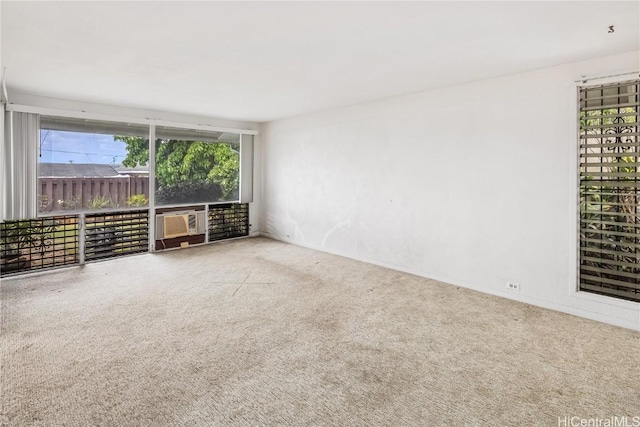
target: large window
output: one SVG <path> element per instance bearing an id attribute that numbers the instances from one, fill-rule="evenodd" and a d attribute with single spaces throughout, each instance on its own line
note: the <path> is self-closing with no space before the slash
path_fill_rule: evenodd
<path id="1" fill-rule="evenodd" d="M 149 203 L 150 193 L 155 188 L 155 204 L 161 206 L 246 201 L 251 201 L 252 138 L 237 133 L 206 131 L 159 126 L 155 127 L 155 162 L 150 162 L 149 126 L 123 123 L 105 122 L 42 116 L 40 122 L 39 158 L 37 191 L 39 213 L 47 213 L 146 207 Z M 241 163 L 244 163 L 242 198 L 240 193 Z M 150 185 L 150 168 L 155 174 L 154 185 Z M 241 159 L 241 143 L 244 147 Z"/>
<path id="2" fill-rule="evenodd" d="M 640 143 L 638 122 L 640 109 L 638 91 L 640 82 L 635 80 L 623 83 L 586 87 L 580 90 L 580 260 L 579 288 L 583 290 L 640 302 Z"/>
<path id="3" fill-rule="evenodd" d="M 47 116 L 12 110 L 8 115 L 8 126 L 2 148 L 1 189 L 7 205 L 3 206 L 0 228 L 0 274 L 58 266 L 154 250 L 160 245 L 164 248 L 180 247 L 184 243 L 195 244 L 249 235 L 249 204 L 252 200 L 253 136 L 239 133 L 159 126 L 154 124 L 140 124 Z M 164 235 L 164 220 L 173 212 L 173 224 L 181 229 L 170 237 Z M 149 144 L 151 134 L 156 136 L 153 144 Z M 149 208 L 157 208 L 155 217 Z"/>
<path id="4" fill-rule="evenodd" d="M 240 185 L 240 135 L 235 133 L 213 132 L 206 132 L 164 127 L 156 127 L 156 162 L 155 166 L 156 204 L 165 205 L 239 201 Z"/>
<path id="5" fill-rule="evenodd" d="M 39 213 L 55 212 L 133 208 L 148 206 L 149 193 L 148 146 L 149 126 L 51 117 L 42 116 L 40 122 L 40 132 L 37 192 Z"/>

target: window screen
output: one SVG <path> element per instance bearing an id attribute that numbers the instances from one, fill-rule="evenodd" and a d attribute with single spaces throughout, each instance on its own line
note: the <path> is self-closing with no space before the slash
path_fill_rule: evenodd
<path id="1" fill-rule="evenodd" d="M 640 302 L 640 211 L 639 207 L 640 195 L 640 146 L 638 119 L 639 107 L 639 80 L 620 83 L 580 88 L 580 197 L 579 286 L 581 290 Z"/>
<path id="2" fill-rule="evenodd" d="M 150 128 L 146 125 L 68 118 L 41 116 L 40 121 L 37 193 L 37 206 L 40 214 L 117 209 L 141 208 L 148 205 L 149 191 L 148 141 Z"/>
<path id="3" fill-rule="evenodd" d="M 225 202 L 238 201 L 240 182 L 240 134 L 162 127 L 156 127 L 156 156 L 155 169 L 156 185 L 155 198 L 156 204 L 160 206 L 186 204 Z"/>

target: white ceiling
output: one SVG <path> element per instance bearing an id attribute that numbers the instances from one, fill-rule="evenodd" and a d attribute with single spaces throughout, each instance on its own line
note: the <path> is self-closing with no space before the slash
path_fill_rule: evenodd
<path id="1" fill-rule="evenodd" d="M 6 67 L 7 86 L 14 90 L 67 99 L 252 121 L 265 121 L 417 91 L 622 52 L 640 49 L 640 3 L 607 1 L 565 2 L 255 2 L 23 2 L 1 1 L 2 65 Z M 608 25 L 615 25 L 615 33 L 607 34 Z"/>

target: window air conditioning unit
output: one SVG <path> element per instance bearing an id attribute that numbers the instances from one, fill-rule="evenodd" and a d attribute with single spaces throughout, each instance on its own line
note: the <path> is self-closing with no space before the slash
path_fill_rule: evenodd
<path id="1" fill-rule="evenodd" d="M 156 232 L 158 239 L 165 239 L 188 236 L 205 233 L 205 211 L 188 211 L 186 212 L 173 212 L 157 215 Z"/>

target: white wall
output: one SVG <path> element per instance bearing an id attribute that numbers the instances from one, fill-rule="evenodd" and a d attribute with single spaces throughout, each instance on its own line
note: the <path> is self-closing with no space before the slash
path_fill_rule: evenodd
<path id="1" fill-rule="evenodd" d="M 269 123 L 262 127 L 264 188 L 261 232 L 275 238 L 514 299 L 634 329 L 640 329 L 640 304 L 576 291 L 576 125 L 576 80 L 583 75 L 592 76 L 639 70 L 639 51 L 625 54 L 388 99 Z M 506 290 L 507 280 L 521 284 L 520 293 Z"/>

